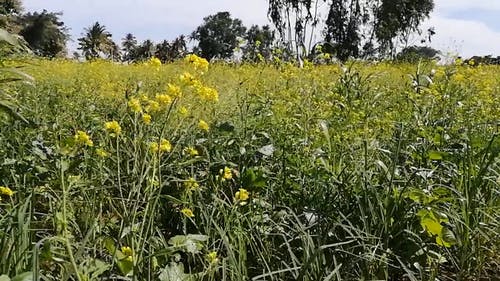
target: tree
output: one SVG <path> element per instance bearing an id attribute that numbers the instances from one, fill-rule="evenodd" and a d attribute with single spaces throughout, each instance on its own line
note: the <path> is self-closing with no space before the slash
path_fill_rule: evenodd
<path id="1" fill-rule="evenodd" d="M 411 46 L 405 48 L 399 53 L 396 55 L 397 60 L 411 63 L 415 63 L 419 61 L 420 60 L 429 60 L 433 59 L 441 52 L 437 50 L 430 47 L 424 46 Z"/>
<path id="2" fill-rule="evenodd" d="M 111 40 L 112 35 L 107 31 L 105 27 L 98 22 L 96 22 L 90 27 L 85 29 L 85 35 L 78 39 L 79 43 L 79 50 L 82 50 L 83 54 L 86 59 L 93 59 L 101 57 L 102 55 L 109 56 L 112 52 L 116 50 L 116 44 Z"/>
<path id="3" fill-rule="evenodd" d="M 20 0 L 1 0 L 0 3 L 0 28 L 5 28 L 10 31 L 15 31 L 16 33 L 20 30 L 16 30 L 15 26 L 16 25 L 12 26 L 12 22 L 13 18 L 15 19 L 23 10 L 22 5 Z"/>
<path id="4" fill-rule="evenodd" d="M 19 14 L 22 12 L 22 5 L 20 0 L 1 0 L 0 3 L 0 15 L 4 15 Z"/>
<path id="5" fill-rule="evenodd" d="M 137 50 L 137 42 L 136 38 L 133 34 L 129 33 L 122 39 L 122 44 L 123 58 L 122 56 L 123 61 L 130 62 L 134 60 L 136 55 L 135 54 Z"/>
<path id="6" fill-rule="evenodd" d="M 393 54 L 398 42 L 407 44 L 409 36 L 416 32 L 420 34 L 420 26 L 423 20 L 429 16 L 434 7 L 434 0 L 428 0 L 329 0 L 328 13 L 324 20 L 325 26 L 323 52 L 330 52 L 343 61 L 351 57 L 357 58 Z M 318 19 L 318 3 L 322 0 L 270 0 L 268 14 L 270 18 L 278 30 L 281 38 L 286 38 L 296 45 L 296 53 L 301 53 L 300 47 L 304 46 L 308 26 L 314 28 L 322 19 Z M 293 44 L 288 44 L 289 50 Z"/>
<path id="7" fill-rule="evenodd" d="M 375 16 L 376 20 L 374 30 L 377 40 L 380 45 L 379 50 L 381 53 L 394 52 L 395 48 L 395 39 L 401 41 L 406 45 L 409 37 L 412 33 L 416 32 L 420 33 L 419 27 L 422 21 L 429 16 L 434 7 L 434 0 L 382 0 L 381 4 L 375 11 Z"/>
<path id="8" fill-rule="evenodd" d="M 69 37 L 68 31 L 63 22 L 59 20 L 61 13 L 50 13 L 45 10 L 41 13 L 28 13 L 20 17 L 20 21 L 23 26 L 19 34 L 25 39 L 34 53 L 40 56 L 53 57 L 64 55 L 66 50 L 66 43 Z"/>
<path id="9" fill-rule="evenodd" d="M 183 57 L 187 50 L 187 46 L 185 38 L 183 35 L 181 35 L 173 41 L 169 42 L 165 40 L 159 44 L 156 45 L 156 49 L 155 56 L 163 62 L 163 63 L 170 62 Z"/>
<path id="10" fill-rule="evenodd" d="M 148 39 L 144 41 L 141 45 L 137 47 L 135 54 L 134 60 L 136 61 L 147 60 L 155 55 L 155 50 L 156 46 L 155 46 L 154 42 Z"/>
<path id="11" fill-rule="evenodd" d="M 208 60 L 217 57 L 223 59 L 230 58 L 233 54 L 234 50 L 238 45 L 238 37 L 242 38 L 245 34 L 246 29 L 240 19 L 232 19 L 229 12 L 220 12 L 218 13 L 204 18 L 204 22 L 192 33 L 191 38 L 198 41 L 198 48 L 201 54 L 200 55 Z"/>
<path id="12" fill-rule="evenodd" d="M 243 48 L 243 60 L 257 61 L 259 60 L 258 53 L 265 59 L 270 59 L 272 52 L 272 46 L 274 42 L 275 34 L 271 29 L 269 25 L 262 26 L 262 28 L 257 25 L 253 25 L 247 32 L 245 36 L 246 44 Z"/>

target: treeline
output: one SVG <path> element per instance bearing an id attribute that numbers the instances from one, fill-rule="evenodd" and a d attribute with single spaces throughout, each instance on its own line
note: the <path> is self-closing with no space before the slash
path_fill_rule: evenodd
<path id="1" fill-rule="evenodd" d="M 275 28 L 268 25 L 245 27 L 240 19 L 232 18 L 229 12 L 221 12 L 205 17 L 202 24 L 189 35 L 181 35 L 174 39 L 157 42 L 150 40 L 139 41 L 132 33 L 128 33 L 117 43 L 105 26 L 97 22 L 85 29 L 82 37 L 77 39 L 78 51 L 72 54 L 74 58 L 84 58 L 88 60 L 99 58 L 125 62 L 139 62 L 156 56 L 163 62 L 171 62 L 189 53 L 195 53 L 209 60 L 218 59 L 223 60 L 266 61 L 278 57 L 283 60 L 292 60 L 300 62 L 306 58 L 311 61 L 324 62 L 335 60 L 345 61 L 349 59 L 392 59 L 411 62 L 435 58 L 440 52 L 427 46 L 435 32 L 432 28 L 422 32 L 420 25 L 424 19 L 428 18 L 434 7 L 434 0 L 377 0 L 373 1 L 353 0 L 269 0 L 268 16 Z M 0 27 L 23 37 L 36 55 L 52 58 L 68 56 L 66 44 L 70 38 L 67 27 L 60 19 L 62 14 L 45 11 L 24 14 L 20 0 L 2 0 L 0 7 Z M 499 64 L 499 58 L 486 57 L 478 58 L 474 59 L 484 64 Z M 416 34 L 419 38 L 421 47 L 409 44 Z M 318 5 L 326 5 L 328 14 L 318 12 Z M 312 40 L 320 34 L 320 40 Z"/>

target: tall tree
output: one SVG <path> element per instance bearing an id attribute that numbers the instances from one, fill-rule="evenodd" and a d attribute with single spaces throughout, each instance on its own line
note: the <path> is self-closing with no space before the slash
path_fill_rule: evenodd
<path id="1" fill-rule="evenodd" d="M 191 38 L 198 41 L 198 49 L 200 50 L 201 56 L 209 60 L 216 57 L 223 59 L 230 58 L 233 54 L 234 50 L 238 45 L 238 38 L 242 38 L 245 34 L 246 29 L 243 25 L 241 20 L 231 18 L 230 12 L 221 12 L 204 18 L 204 22 L 192 33 Z"/>
<path id="2" fill-rule="evenodd" d="M 296 53 L 297 57 L 306 56 L 313 43 L 312 41 L 315 30 L 320 21 L 319 16 L 319 5 L 327 0 L 269 0 L 268 16 L 276 27 L 281 40 L 281 45 L 285 46 L 288 50 Z"/>
<path id="3" fill-rule="evenodd" d="M 137 50 L 137 42 L 136 38 L 133 34 L 129 33 L 125 35 L 125 36 L 122 40 L 122 42 L 123 60 L 129 62 L 134 61 L 136 55 L 135 54 Z"/>
<path id="4" fill-rule="evenodd" d="M 102 56 L 107 56 L 111 53 L 110 51 L 115 49 L 114 45 L 115 45 L 111 38 L 113 36 L 104 28 L 106 27 L 97 22 L 85 30 L 84 36 L 78 39 L 79 45 L 78 49 L 82 51 L 86 59 L 93 59 L 98 58 Z"/>
<path id="5" fill-rule="evenodd" d="M 152 41 L 148 39 L 144 41 L 143 42 L 143 43 L 137 47 L 134 60 L 137 61 L 146 60 L 154 56 L 155 55 L 156 47 L 153 41 Z"/>
<path id="6" fill-rule="evenodd" d="M 420 32 L 419 28 L 423 20 L 428 17 L 434 6 L 434 0 L 292 0 L 269 0 L 269 6 L 268 15 L 277 28 L 282 39 L 287 38 L 295 44 L 297 54 L 303 45 L 308 24 L 314 28 L 321 20 L 325 23 L 324 51 L 333 53 L 342 60 L 352 57 L 361 57 L 392 54 L 398 42 L 406 43 L 410 35 L 416 32 Z M 317 11 L 318 2 L 328 3 L 328 13 L 326 19 L 319 19 Z"/>
<path id="7" fill-rule="evenodd" d="M 50 13 L 45 10 L 41 13 L 35 12 L 26 14 L 21 16 L 20 21 L 22 28 L 19 34 L 22 35 L 36 55 L 48 57 L 54 57 L 64 55 L 66 51 L 66 43 L 69 37 L 68 31 L 63 22 L 59 20 L 61 13 Z"/>
<path id="8" fill-rule="evenodd" d="M 185 38 L 183 35 L 181 35 L 171 42 L 165 40 L 159 44 L 156 45 L 155 57 L 159 58 L 163 63 L 167 62 L 171 62 L 175 60 L 183 57 L 187 50 L 187 46 Z"/>

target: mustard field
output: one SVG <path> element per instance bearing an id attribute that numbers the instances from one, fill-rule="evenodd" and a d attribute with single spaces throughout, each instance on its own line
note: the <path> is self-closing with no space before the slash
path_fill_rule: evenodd
<path id="1" fill-rule="evenodd" d="M 0 116 L 0 265 L 0 280 L 157 280 L 164 281 L 207 280 L 498 280 L 500 269 L 500 67 L 458 62 L 444 67 L 432 62 L 401 64 L 385 62 L 353 62 L 343 65 L 314 65 L 306 61 L 302 69 L 278 60 L 269 64 L 243 64 L 211 63 L 192 54 L 183 60 L 167 65 L 154 58 L 145 63 L 127 65 L 98 60 L 82 63 L 69 60 L 6 61 L 0 76 L 0 98 L 4 103 Z"/>

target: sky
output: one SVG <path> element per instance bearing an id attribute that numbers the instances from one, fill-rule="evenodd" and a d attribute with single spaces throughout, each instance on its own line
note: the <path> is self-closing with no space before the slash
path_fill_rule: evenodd
<path id="1" fill-rule="evenodd" d="M 233 17 L 240 18 L 247 27 L 253 24 L 261 25 L 270 23 L 267 17 L 268 0 L 109 0 L 23 0 L 24 9 L 30 12 L 46 10 L 53 12 L 63 12 L 62 19 L 69 28 L 73 41 L 69 43 L 69 48 L 74 51 L 77 45 L 76 39 L 81 36 L 85 28 L 97 21 L 106 26 L 107 30 L 111 32 L 115 41 L 119 43 L 126 33 L 133 33 L 139 41 L 150 39 L 157 42 L 165 39 L 172 40 L 182 34 L 189 34 L 202 23 L 204 17 L 222 11 L 229 11 Z M 431 47 L 441 50 L 445 54 L 455 54 L 465 57 L 469 57 L 473 55 L 487 55 L 500 56 L 500 0 L 435 0 L 435 8 L 430 18 L 422 26 L 423 30 L 433 26 L 437 34 L 432 39 Z"/>

